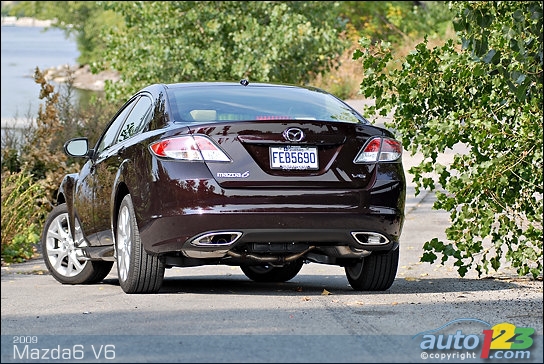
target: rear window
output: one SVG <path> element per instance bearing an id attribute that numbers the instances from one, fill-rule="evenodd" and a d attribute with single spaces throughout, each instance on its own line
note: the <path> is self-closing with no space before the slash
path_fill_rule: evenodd
<path id="1" fill-rule="evenodd" d="M 363 117 L 333 96 L 329 94 L 316 90 L 285 86 L 266 86 L 252 85 L 246 86 L 232 85 L 211 86 L 186 86 L 168 89 L 168 98 L 174 114 L 174 120 L 181 122 L 207 122 L 273 120 L 305 120 L 334 121 L 358 123 L 366 121 Z"/>

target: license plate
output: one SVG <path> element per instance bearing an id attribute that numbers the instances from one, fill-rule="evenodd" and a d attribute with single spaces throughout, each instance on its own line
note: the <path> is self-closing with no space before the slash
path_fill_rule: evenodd
<path id="1" fill-rule="evenodd" d="M 281 147 L 270 147 L 270 165 L 272 169 L 284 169 L 307 170 L 318 170 L 318 153 L 316 147 L 288 146 L 283 146 Z"/>

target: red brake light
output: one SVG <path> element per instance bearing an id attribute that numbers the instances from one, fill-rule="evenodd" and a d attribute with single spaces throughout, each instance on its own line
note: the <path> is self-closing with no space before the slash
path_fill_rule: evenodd
<path id="1" fill-rule="evenodd" d="M 205 136 L 195 135 L 197 136 L 185 136 L 166 139 L 158 141 L 150 145 L 150 149 L 159 157 L 191 161 L 230 161 L 230 159 L 212 140 Z"/>
<path id="2" fill-rule="evenodd" d="M 370 140 L 358 154 L 354 160 L 354 163 L 366 163 L 375 162 L 394 161 L 400 158 L 402 154 L 402 148 L 401 143 L 393 139 L 377 137 Z"/>
<path id="3" fill-rule="evenodd" d="M 380 156 L 379 161 L 392 161 L 396 160 L 401 157 L 402 153 L 402 148 L 401 143 L 397 141 L 392 139 L 384 138 L 382 141 Z"/>
<path id="4" fill-rule="evenodd" d="M 269 116 L 256 116 L 255 119 L 258 120 L 286 120 L 291 118 L 288 116 L 281 116 L 271 115 Z"/>

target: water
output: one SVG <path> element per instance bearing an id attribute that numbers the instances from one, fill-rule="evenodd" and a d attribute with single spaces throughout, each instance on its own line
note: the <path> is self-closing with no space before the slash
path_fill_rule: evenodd
<path id="1" fill-rule="evenodd" d="M 42 27 L 16 26 L 1 26 L 1 107 L 2 129 L 6 126 L 8 120 L 16 118 L 25 120 L 28 114 L 36 118 L 39 105 L 44 103 L 39 98 L 40 86 L 34 82 L 33 75 L 36 67 L 43 71 L 48 68 L 61 66 L 67 64 L 72 65 L 77 64 L 76 60 L 79 54 L 75 40 L 66 38 L 63 31 L 52 28 L 46 30 Z"/>

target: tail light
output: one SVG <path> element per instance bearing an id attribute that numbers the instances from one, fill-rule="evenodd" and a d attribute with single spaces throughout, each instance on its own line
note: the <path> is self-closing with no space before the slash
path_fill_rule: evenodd
<path id="1" fill-rule="evenodd" d="M 367 142 L 358 154 L 354 160 L 354 163 L 388 162 L 398 160 L 402 155 L 402 145 L 396 140 L 388 138 L 376 137 Z"/>
<path id="2" fill-rule="evenodd" d="M 150 145 L 150 148 L 156 156 L 161 157 L 179 160 L 196 161 L 230 162 L 231 160 L 213 140 L 205 136 L 199 135 L 193 136 L 190 135 L 165 139 L 156 142 Z"/>

